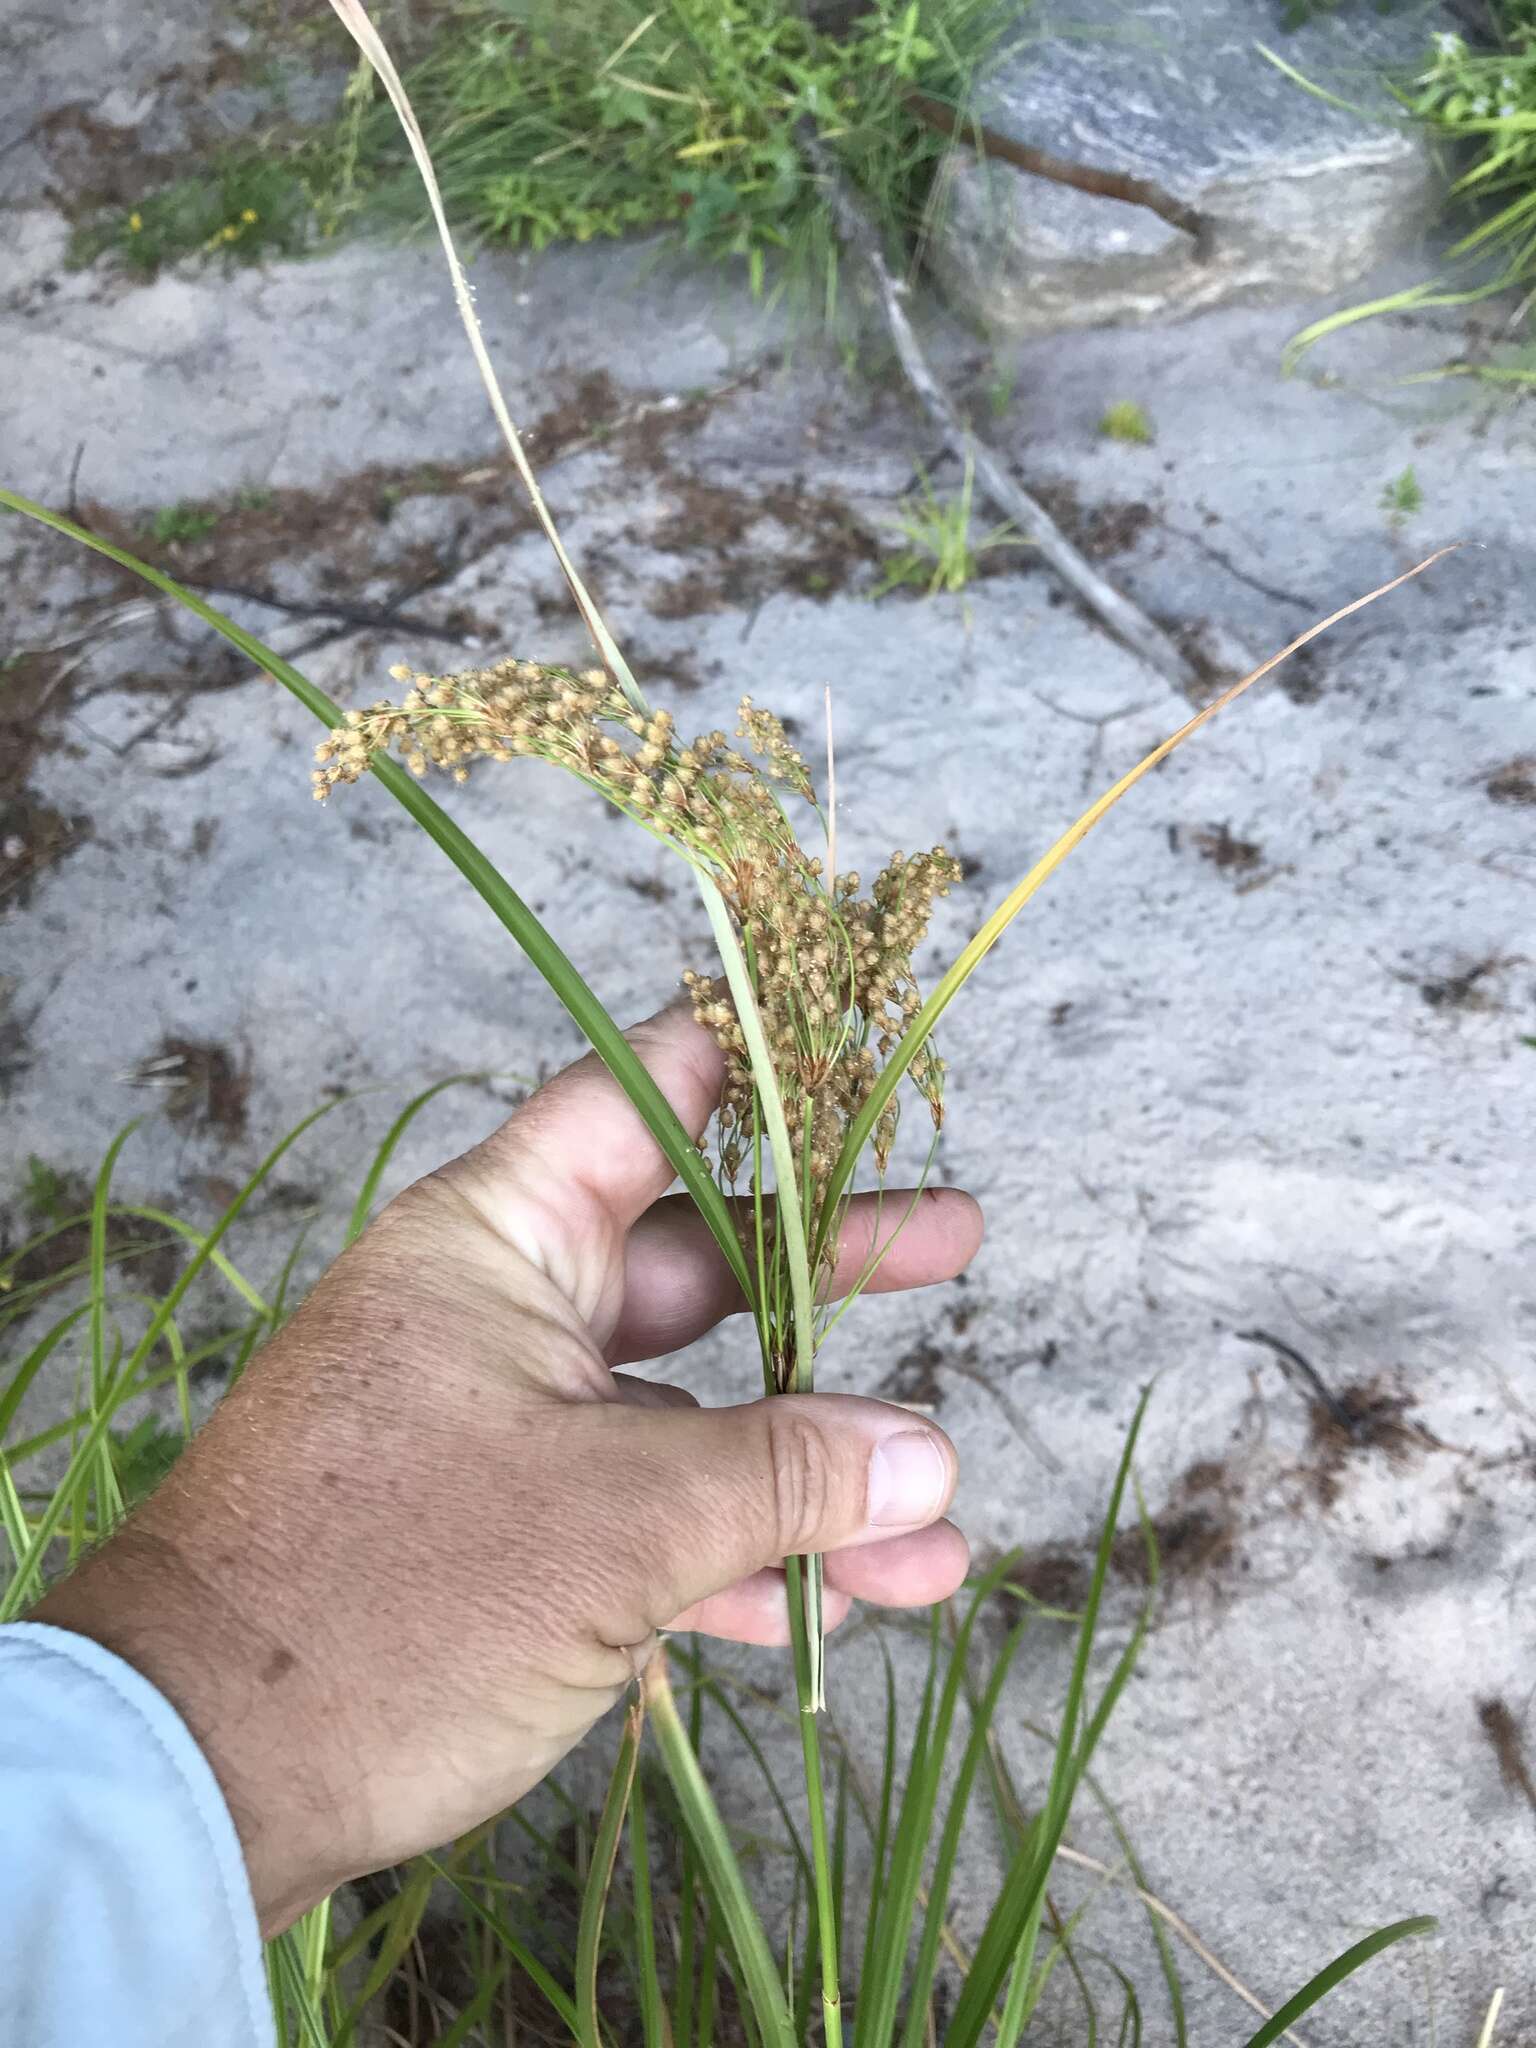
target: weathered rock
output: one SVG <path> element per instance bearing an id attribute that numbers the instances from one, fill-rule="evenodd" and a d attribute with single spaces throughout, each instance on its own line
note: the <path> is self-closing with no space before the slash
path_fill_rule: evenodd
<path id="1" fill-rule="evenodd" d="M 1012 334 L 1185 315 L 1220 303 L 1330 292 L 1350 283 L 1423 231 L 1436 203 L 1436 174 L 1424 142 L 1399 119 L 1384 76 L 1421 66 L 1432 35 L 1460 25 L 1445 6 L 1414 4 L 1384 16 L 1360 0 L 1287 33 L 1283 0 L 1187 0 L 1135 6 L 1124 0 L 1038 0 L 1040 32 L 1003 61 L 980 95 L 978 112 L 995 133 L 1079 164 L 1153 182 L 1209 224 L 1200 241 L 1152 211 L 956 151 L 934 264 L 953 300 L 988 331 Z M 1358 113 L 1310 94 L 1263 57 L 1261 43 Z"/>

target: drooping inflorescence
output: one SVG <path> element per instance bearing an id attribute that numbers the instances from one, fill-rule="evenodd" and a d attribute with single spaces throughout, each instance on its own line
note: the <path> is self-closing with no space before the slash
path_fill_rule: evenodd
<path id="1" fill-rule="evenodd" d="M 666 710 L 639 710 L 606 674 L 510 660 L 443 678 L 395 668 L 394 678 L 410 685 L 400 701 L 353 713 L 316 749 L 315 795 L 361 778 L 375 752 L 393 748 L 417 776 L 436 766 L 463 782 L 474 762 L 536 756 L 574 773 L 715 881 L 738 926 L 813 1225 L 847 1133 L 889 1057 L 922 1005 L 911 961 L 927 930 L 934 903 L 959 877 L 959 865 L 944 848 L 893 857 L 863 896 L 858 873 L 825 874 L 822 860 L 800 846 L 785 799 L 817 805 L 809 770 L 776 716 L 742 699 L 735 745 L 718 729 L 681 744 Z M 727 1057 L 717 1139 L 721 1177 L 730 1186 L 761 1159 L 759 1114 L 745 1039 L 732 1001 L 709 975 L 686 975 L 696 1019 L 711 1031 Z M 927 1043 L 911 1063 L 908 1079 L 927 1103 L 936 1129 L 942 1121 L 943 1063 Z M 882 1174 L 894 1144 L 898 1111 L 894 1093 L 873 1128 L 872 1151 Z"/>

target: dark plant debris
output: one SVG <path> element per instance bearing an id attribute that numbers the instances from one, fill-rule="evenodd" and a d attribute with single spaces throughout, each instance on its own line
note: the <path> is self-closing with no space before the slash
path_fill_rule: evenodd
<path id="1" fill-rule="evenodd" d="M 248 1063 L 237 1063 L 227 1048 L 216 1042 L 169 1036 L 133 1070 L 133 1084 L 165 1091 L 167 1111 L 174 1121 L 196 1129 L 213 1131 L 230 1142 L 239 1139 L 245 1132 L 251 1077 Z"/>
<path id="2" fill-rule="evenodd" d="M 1197 831 L 1191 835 L 1193 843 L 1202 857 L 1222 871 L 1242 875 L 1258 870 L 1263 858 L 1263 849 L 1258 843 L 1238 838 L 1233 834 L 1229 823 L 1223 822 Z"/>
<path id="3" fill-rule="evenodd" d="M 1410 1397 L 1379 1376 L 1349 1384 L 1328 1400 L 1318 1398 L 1312 1405 L 1309 1421 L 1308 1448 L 1311 1458 L 1308 1474 L 1313 1495 L 1324 1509 L 1334 1506 L 1342 1490 L 1342 1476 L 1352 1457 L 1377 1451 L 1396 1465 L 1407 1465 L 1426 1450 L 1444 1448 L 1436 1437 L 1409 1418 L 1415 1405 Z"/>
<path id="4" fill-rule="evenodd" d="M 821 601 L 870 581 L 882 558 L 881 544 L 847 504 L 828 492 L 810 491 L 797 481 L 752 496 L 664 472 L 663 480 L 672 509 L 658 527 L 635 531 L 633 538 L 677 555 L 703 557 L 698 566 L 653 585 L 646 602 L 654 617 L 672 622 L 789 593 Z M 758 529 L 771 523 L 784 538 L 765 546 Z"/>
<path id="5" fill-rule="evenodd" d="M 881 1399 L 936 1411 L 942 1406 L 945 1394 L 939 1372 L 946 1355 L 939 1346 L 925 1338 L 901 1355 L 880 1383 L 877 1392 Z"/>
<path id="6" fill-rule="evenodd" d="M 1536 806 L 1536 756 L 1526 755 L 1512 760 L 1489 776 L 1484 786 L 1487 794 L 1493 801 L 1520 806 Z"/>
<path id="7" fill-rule="evenodd" d="M 1523 1797 L 1536 1814 L 1536 1781 L 1527 1758 L 1523 1730 L 1503 1698 L 1492 1697 L 1479 1701 L 1477 1709 L 1479 1722 L 1496 1756 L 1503 1781 L 1508 1788 Z"/>
<path id="8" fill-rule="evenodd" d="M 34 884 L 41 873 L 77 849 L 91 836 L 91 821 L 83 814 L 69 815 L 42 800 L 35 791 L 24 787 L 9 797 L 0 797 L 0 909 L 25 906 L 30 900 Z"/>
<path id="9" fill-rule="evenodd" d="M 1226 1570 L 1243 1568 L 1239 1544 L 1242 1526 L 1240 1480 L 1225 1461 L 1205 1459 L 1192 1464 L 1175 1484 L 1164 1506 L 1148 1519 L 1156 1550 L 1158 1583 L 1168 1590 L 1218 1578 Z M 1011 1577 L 1033 1600 L 1074 1611 L 1085 1601 L 1091 1580 L 1096 1545 L 1091 1537 L 1079 1548 L 1054 1543 L 1024 1551 Z M 1152 1565 L 1146 1531 L 1138 1519 L 1116 1534 L 1109 1563 L 1113 1577 L 1126 1586 L 1145 1589 L 1152 1583 Z M 1018 1604 L 1004 1599 L 1004 1612 Z"/>
<path id="10" fill-rule="evenodd" d="M 1263 1346 L 1275 1355 L 1290 1378 L 1306 1387 L 1345 1431 L 1352 1435 L 1356 1434 L 1357 1424 L 1355 1415 L 1331 1390 L 1315 1366 L 1295 1347 L 1287 1341 L 1259 1328 L 1235 1331 L 1238 1340 Z"/>
<path id="11" fill-rule="evenodd" d="M 1515 963 L 1504 955 L 1490 955 L 1460 972 L 1428 978 L 1418 983 L 1420 996 L 1429 1007 L 1441 1010 L 1470 1012 L 1496 1010 L 1500 1005 L 1486 987 L 1487 981 Z"/>
<path id="12" fill-rule="evenodd" d="M 1103 560 L 1129 552 L 1158 520 L 1157 511 L 1145 501 L 1108 498 L 1091 505 L 1084 505 L 1077 483 L 1069 479 L 1031 483 L 1031 492 L 1075 547 L 1091 560 Z"/>
<path id="13" fill-rule="evenodd" d="M 0 1307 L 31 1289 L 85 1266 L 90 1256 L 92 1184 L 82 1175 L 54 1167 L 34 1155 L 28 1161 L 27 1178 L 11 1211 L 0 1216 Z M 134 1284 L 157 1296 L 168 1292 L 181 1268 L 184 1246 L 151 1225 L 109 1213 L 106 1223 L 106 1247 L 109 1260 L 130 1260 Z M 22 1245 L 32 1246 L 18 1258 Z"/>
<path id="14" fill-rule="evenodd" d="M 1299 649 L 1280 665 L 1274 676 L 1275 683 L 1292 705 L 1305 706 L 1317 703 L 1325 693 L 1320 656 L 1315 646 L 1309 645 Z"/>

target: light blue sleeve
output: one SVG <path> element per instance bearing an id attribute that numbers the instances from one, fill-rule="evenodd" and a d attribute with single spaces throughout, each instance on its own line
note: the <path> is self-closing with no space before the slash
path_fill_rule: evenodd
<path id="1" fill-rule="evenodd" d="M 0 2048 L 271 2048 L 274 2036 L 256 1917 L 237 1835 L 213 1772 L 176 1711 L 137 1671 L 89 1639 L 45 1625 L 19 1623 L 0 1627 Z"/>

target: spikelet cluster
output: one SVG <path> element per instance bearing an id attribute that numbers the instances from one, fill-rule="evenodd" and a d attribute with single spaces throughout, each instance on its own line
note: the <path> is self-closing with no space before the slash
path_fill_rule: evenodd
<path id="1" fill-rule="evenodd" d="M 376 751 L 394 748 L 415 775 L 440 767 L 462 782 L 475 762 L 534 756 L 568 769 L 712 877 L 739 926 L 813 1224 L 849 1126 L 864 1105 L 885 1062 L 922 1005 L 911 961 L 927 930 L 934 904 L 959 877 L 958 864 L 944 848 L 892 858 L 864 895 L 858 873 L 831 874 L 799 843 L 785 801 L 816 802 L 810 771 L 777 717 L 743 698 L 733 743 L 719 730 L 681 744 L 666 710 L 638 710 L 606 674 L 511 660 L 448 678 L 392 670 L 408 686 L 400 701 L 353 713 L 316 749 L 315 796 L 360 778 Z M 706 974 L 687 975 L 696 1020 L 711 1031 L 727 1057 L 717 1136 L 721 1177 L 732 1186 L 757 1153 L 758 1126 L 752 1073 L 739 1020 L 728 995 Z M 928 1044 L 911 1064 L 908 1079 L 941 1125 L 944 1065 Z M 896 1136 L 898 1097 L 893 1095 L 876 1123 L 871 1149 L 883 1174 Z"/>

